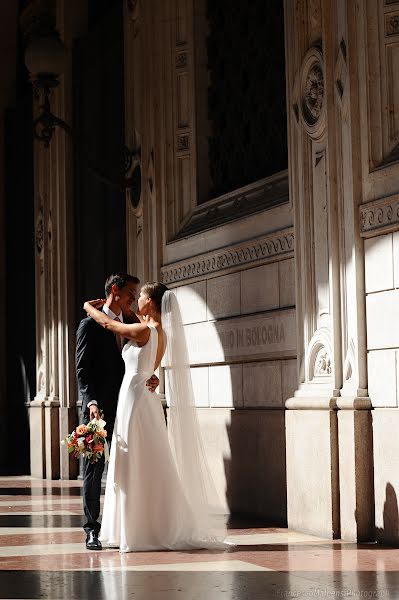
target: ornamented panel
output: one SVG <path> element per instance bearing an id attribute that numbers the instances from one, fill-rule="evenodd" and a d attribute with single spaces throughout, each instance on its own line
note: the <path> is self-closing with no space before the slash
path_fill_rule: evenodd
<path id="1" fill-rule="evenodd" d="M 179 230 L 196 203 L 196 170 L 195 147 L 192 142 L 195 135 L 194 116 L 193 71 L 192 53 L 193 41 L 193 27 L 192 0 L 176 0 L 176 19 L 172 26 L 174 89 L 175 100 L 173 105 L 175 138 L 174 143 L 176 189 L 175 206 L 175 231 Z"/>
<path id="2" fill-rule="evenodd" d="M 389 131 L 389 142 L 394 145 L 394 152 L 398 152 L 397 146 L 399 142 L 399 76 L 399 41 L 394 44 L 387 46 L 386 51 L 387 75 L 387 90 L 389 113 L 388 111 L 389 119 L 388 123 Z M 395 17 L 395 29 L 390 29 L 395 32 L 388 35 L 399 35 L 399 12 Z"/>
<path id="3" fill-rule="evenodd" d="M 315 152 L 314 158 L 313 175 L 313 237 L 315 248 L 314 262 L 315 278 L 317 283 L 316 298 L 317 324 L 321 327 L 323 316 L 330 313 L 329 259 L 328 211 L 327 200 L 326 163 L 325 149 Z"/>

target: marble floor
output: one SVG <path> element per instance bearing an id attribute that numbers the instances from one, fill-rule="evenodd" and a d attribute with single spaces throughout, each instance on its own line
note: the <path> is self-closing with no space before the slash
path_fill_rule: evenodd
<path id="1" fill-rule="evenodd" d="M 17 478 L 0 478 L 0 599 L 26 599 L 73 600 L 77 599 L 148 600 L 263 600 L 283 598 L 399 598 L 399 549 L 367 544 L 358 544 L 327 540 L 281 528 L 269 527 L 264 523 L 233 521 L 229 531 L 229 540 L 235 544 L 226 551 L 156 552 L 121 554 L 116 550 L 86 551 L 84 544 L 85 536 L 82 528 L 81 481 L 45 481 L 23 477 Z"/>

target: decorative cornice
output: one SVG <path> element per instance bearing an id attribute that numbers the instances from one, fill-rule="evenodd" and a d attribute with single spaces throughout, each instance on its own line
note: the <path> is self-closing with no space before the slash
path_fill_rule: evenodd
<path id="1" fill-rule="evenodd" d="M 211 274 L 233 269 L 238 270 L 246 266 L 271 261 L 271 259 L 277 260 L 282 257 L 292 256 L 294 252 L 294 228 L 289 228 L 255 239 L 250 240 L 237 245 L 223 248 L 216 251 L 196 256 L 186 260 L 166 265 L 161 269 L 163 282 L 168 285 L 195 278 L 204 278 Z"/>
<path id="2" fill-rule="evenodd" d="M 399 195 L 395 195 L 389 197 L 374 201 L 361 206 L 359 210 L 360 222 L 360 231 L 361 237 L 371 237 L 392 231 L 399 230 Z"/>
<path id="3" fill-rule="evenodd" d="M 288 171 L 285 170 L 274 175 L 251 184 L 207 202 L 199 204 L 193 211 L 189 219 L 174 238 L 175 240 L 187 237 L 198 232 L 217 227 L 233 220 L 240 219 L 252 214 L 283 204 L 289 200 Z M 183 141 L 178 141 L 178 150 L 182 150 Z M 189 139 L 183 142 L 189 144 Z"/>

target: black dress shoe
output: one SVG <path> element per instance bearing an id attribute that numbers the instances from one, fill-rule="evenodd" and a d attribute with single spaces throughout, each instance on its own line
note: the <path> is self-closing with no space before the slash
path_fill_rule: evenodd
<path id="1" fill-rule="evenodd" d="M 102 550 L 102 545 L 98 538 L 97 534 L 93 532 L 89 532 L 87 535 L 86 544 L 86 548 L 90 550 Z"/>

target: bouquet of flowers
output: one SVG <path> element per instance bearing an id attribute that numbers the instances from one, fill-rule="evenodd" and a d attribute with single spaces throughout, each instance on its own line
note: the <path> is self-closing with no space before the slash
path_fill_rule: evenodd
<path id="1" fill-rule="evenodd" d="M 105 460 L 109 461 L 109 453 L 107 441 L 106 442 L 107 433 L 105 429 L 106 422 L 100 418 L 91 420 L 87 425 L 83 424 L 78 425 L 74 431 L 66 436 L 60 443 L 66 445 L 69 453 L 77 458 L 81 455 L 85 457 L 89 462 L 94 463 L 98 461 L 100 457 L 104 454 Z"/>

